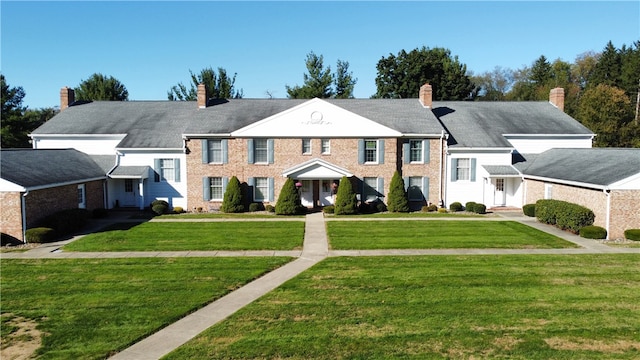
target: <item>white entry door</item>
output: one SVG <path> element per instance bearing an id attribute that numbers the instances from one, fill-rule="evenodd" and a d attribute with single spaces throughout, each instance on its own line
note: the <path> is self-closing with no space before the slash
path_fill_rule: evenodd
<path id="1" fill-rule="evenodd" d="M 504 206 L 506 204 L 505 183 L 505 179 L 503 178 L 497 178 L 495 179 L 494 180 L 494 205 L 500 206 Z"/>
<path id="2" fill-rule="evenodd" d="M 321 182 L 320 195 L 320 200 L 321 206 L 325 206 L 332 205 L 333 203 L 333 192 L 332 190 L 333 180 L 322 180 Z"/>
<path id="3" fill-rule="evenodd" d="M 302 183 L 301 194 L 301 202 L 303 206 L 308 207 L 312 207 L 313 205 L 313 181 L 311 180 L 302 180 L 301 183 Z"/>
<path id="4" fill-rule="evenodd" d="M 124 182 L 124 194 L 122 206 L 127 207 L 131 207 L 136 206 L 136 202 L 137 198 L 136 189 L 134 182 L 132 179 L 125 179 Z"/>

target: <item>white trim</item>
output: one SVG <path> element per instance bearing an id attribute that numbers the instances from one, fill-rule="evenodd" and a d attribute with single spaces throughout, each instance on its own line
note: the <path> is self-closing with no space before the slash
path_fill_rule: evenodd
<path id="1" fill-rule="evenodd" d="M 534 176 L 524 174 L 522 179 L 528 179 L 546 182 L 550 182 L 555 183 L 575 186 L 594 189 L 601 190 L 609 190 L 610 188 L 609 186 L 586 183 L 575 181 L 571 181 L 553 178 Z"/>
<path id="2" fill-rule="evenodd" d="M 604 193 L 606 197 L 606 202 L 607 202 L 606 206 L 605 227 L 605 228 L 607 232 L 606 238 L 608 241 L 610 234 L 610 227 L 611 207 L 611 194 L 609 190 L 603 190 Z"/>
<path id="3" fill-rule="evenodd" d="M 105 180 L 108 178 L 106 176 L 102 177 L 101 177 L 85 179 L 72 181 L 60 183 L 50 184 L 24 188 L 26 192 L 46 189 L 64 186 L 71 185 L 77 185 L 77 184 L 89 182 L 101 180 Z"/>
<path id="4" fill-rule="evenodd" d="M 183 133 L 182 135 L 182 139 L 184 140 L 193 139 L 220 138 L 232 138 L 231 133 L 216 134 L 208 133 L 203 134 L 193 133 L 191 134 L 187 133 Z"/>

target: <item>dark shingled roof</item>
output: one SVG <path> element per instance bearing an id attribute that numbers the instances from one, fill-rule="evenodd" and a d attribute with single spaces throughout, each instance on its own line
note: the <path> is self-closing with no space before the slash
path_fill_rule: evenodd
<path id="1" fill-rule="evenodd" d="M 508 134 L 518 134 L 537 135 L 554 134 L 558 135 L 569 134 L 580 134 L 589 135 L 593 133 L 574 119 L 547 102 L 452 102 L 442 101 L 433 103 L 433 112 L 441 121 L 443 125 L 451 135 L 449 139 L 449 145 L 453 147 L 477 147 L 481 148 L 500 147 L 513 147 L 503 135 Z"/>
<path id="2" fill-rule="evenodd" d="M 28 189 L 36 187 L 46 187 L 61 184 L 79 182 L 106 177 L 105 171 L 88 155 L 73 149 L 1 149 L 1 175 L 3 179 L 19 185 Z"/>
<path id="3" fill-rule="evenodd" d="M 587 148 L 583 149 L 552 149 L 538 155 L 522 172 L 526 175 L 597 185 L 606 186 L 640 173 L 640 149 L 634 148 Z"/>

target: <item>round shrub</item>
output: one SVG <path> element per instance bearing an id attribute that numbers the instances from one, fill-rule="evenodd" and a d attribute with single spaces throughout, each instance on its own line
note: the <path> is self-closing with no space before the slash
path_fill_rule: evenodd
<path id="1" fill-rule="evenodd" d="M 265 210 L 263 203 L 259 202 L 254 202 L 249 205 L 249 212 L 254 212 L 261 211 Z"/>
<path id="2" fill-rule="evenodd" d="M 271 213 L 275 213 L 275 208 L 274 206 L 269 204 L 270 205 L 266 205 L 265 208 L 266 211 Z"/>
<path id="3" fill-rule="evenodd" d="M 602 227 L 590 225 L 591 226 L 586 226 L 580 229 L 579 232 L 579 236 L 584 238 L 593 239 L 606 239 L 607 235 L 607 233 L 606 229 L 602 228 Z"/>
<path id="4" fill-rule="evenodd" d="M 179 214 L 184 212 L 184 209 L 181 207 L 174 207 L 173 210 L 173 212 Z"/>
<path id="5" fill-rule="evenodd" d="M 482 204 L 480 204 L 476 203 L 473 208 L 473 212 L 474 212 L 478 214 L 485 214 L 486 212 L 486 205 Z"/>
<path id="6" fill-rule="evenodd" d="M 55 238 L 56 233 L 54 229 L 43 227 L 37 227 L 35 228 L 30 228 L 25 231 L 25 239 L 27 243 L 45 243 L 53 241 Z"/>
<path id="7" fill-rule="evenodd" d="M 478 204 L 474 202 L 467 202 L 464 209 L 468 212 L 475 212 L 475 206 Z"/>
<path id="8" fill-rule="evenodd" d="M 463 210 L 462 204 L 459 202 L 454 202 L 450 204 L 449 209 L 453 212 L 458 212 Z"/>
<path id="9" fill-rule="evenodd" d="M 626 229 L 624 233 L 625 239 L 630 240 L 636 241 L 640 241 L 640 229 Z"/>
<path id="10" fill-rule="evenodd" d="M 523 214 L 529 217 L 535 217 L 536 215 L 535 208 L 535 204 L 527 204 L 523 206 Z"/>
<path id="11" fill-rule="evenodd" d="M 169 205 L 167 201 L 163 200 L 156 200 L 151 203 L 151 208 L 154 213 L 158 215 L 161 215 L 167 213 L 169 209 Z"/>
<path id="12" fill-rule="evenodd" d="M 433 204 L 427 206 L 427 211 L 430 212 L 434 212 L 438 211 L 438 209 L 437 205 Z"/>
<path id="13" fill-rule="evenodd" d="M 438 213 L 446 213 L 448 212 L 446 208 L 438 208 Z"/>
<path id="14" fill-rule="evenodd" d="M 335 210 L 335 207 L 332 205 L 328 205 L 330 206 L 324 206 L 323 208 L 323 212 L 329 214 L 333 214 Z"/>

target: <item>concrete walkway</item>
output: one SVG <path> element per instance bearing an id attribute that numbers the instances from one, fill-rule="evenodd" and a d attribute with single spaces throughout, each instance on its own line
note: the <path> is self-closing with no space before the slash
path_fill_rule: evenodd
<path id="1" fill-rule="evenodd" d="M 586 239 L 538 222 L 533 218 L 526 217 L 520 212 L 502 212 L 492 218 L 464 218 L 464 220 L 488 220 L 495 221 L 514 220 L 552 234 L 579 245 L 579 248 L 556 249 L 498 249 L 382 250 L 329 250 L 323 213 L 308 214 L 305 219 L 288 219 L 292 221 L 305 221 L 305 230 L 303 250 L 289 251 L 187 251 L 165 252 L 103 252 L 87 253 L 58 251 L 60 247 L 82 236 L 56 243 L 46 244 L 23 253 L 1 253 L 0 257 L 5 259 L 56 258 L 114 258 L 137 257 L 205 257 L 228 256 L 289 256 L 297 259 L 263 276 L 155 333 L 115 355 L 111 359 L 144 360 L 158 359 L 190 340 L 208 328 L 225 319 L 237 311 L 329 256 L 378 256 L 451 255 L 516 254 L 574 254 L 597 253 L 640 253 L 640 248 L 611 247 L 591 239 Z M 329 218 L 329 221 L 433 220 L 445 220 L 442 218 L 397 218 L 391 219 L 369 218 Z M 281 219 L 247 219 L 243 221 L 272 221 Z M 95 224 L 96 228 L 102 224 Z"/>

